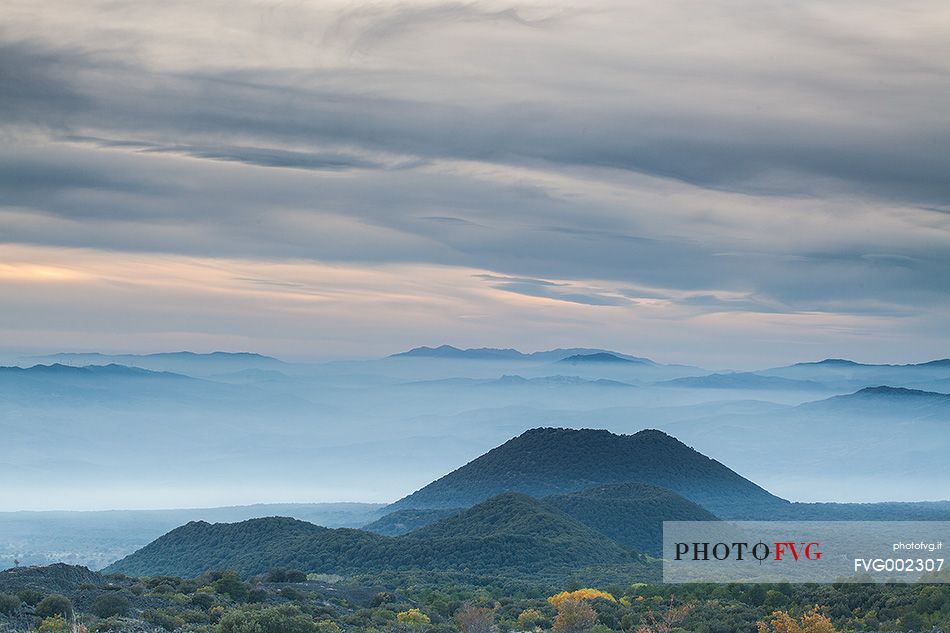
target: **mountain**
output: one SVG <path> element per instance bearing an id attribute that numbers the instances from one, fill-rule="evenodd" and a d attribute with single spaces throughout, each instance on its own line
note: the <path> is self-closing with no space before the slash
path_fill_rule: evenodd
<path id="1" fill-rule="evenodd" d="M 102 585 L 105 581 L 103 576 L 84 567 L 59 563 L 43 567 L 20 567 L 0 571 L 0 591 L 4 592 L 13 593 L 29 588 L 41 590 L 45 592 L 65 592 L 74 591 L 85 585 Z"/>
<path id="2" fill-rule="evenodd" d="M 404 383 L 409 387 L 443 387 L 455 389 L 468 387 L 487 388 L 534 387 L 550 389 L 587 388 L 632 388 L 636 386 L 630 383 L 614 380 L 601 378 L 597 379 L 588 379 L 577 376 L 556 375 L 527 378 L 520 375 L 506 374 L 496 379 L 452 378 Z"/>
<path id="3" fill-rule="evenodd" d="M 553 494 L 579 491 L 599 484 L 640 482 L 668 488 L 721 516 L 728 517 L 735 513 L 743 514 L 751 508 L 762 510 L 787 503 L 715 461 L 701 454 L 670 436 L 655 430 L 645 430 L 632 435 L 616 435 L 605 430 L 550 428 L 531 429 L 389 506 L 388 510 L 466 507 L 503 492 L 521 492 L 538 498 Z"/>
<path id="4" fill-rule="evenodd" d="M 56 363 L 48 365 L 39 364 L 28 367 L 8 366 L 0 367 L 0 378 L 18 376 L 35 378 L 82 379 L 101 377 L 116 378 L 157 378 L 189 380 L 190 377 L 170 372 L 149 370 L 112 363 L 105 365 L 92 365 L 78 366 Z"/>
<path id="5" fill-rule="evenodd" d="M 548 496 L 541 499 L 542 504 L 563 512 L 585 525 L 603 534 L 618 543 L 658 557 L 662 550 L 662 521 L 709 521 L 718 519 L 705 509 L 668 489 L 641 483 L 602 484 L 579 492 Z M 410 533 L 416 535 L 425 533 L 422 528 L 448 517 L 465 516 L 462 509 L 409 509 L 395 510 L 361 529 L 376 533 L 393 536 Z M 453 525 L 452 521 L 442 525 Z"/>
<path id="6" fill-rule="evenodd" d="M 558 510 L 525 495 L 509 493 L 493 497 L 469 509 L 407 535 L 387 537 L 360 530 L 323 528 L 304 522 L 279 517 L 226 524 L 190 523 L 174 530 L 105 570 L 133 575 L 175 575 L 193 577 L 208 569 L 234 569 L 244 577 L 280 567 L 332 574 L 351 575 L 419 571 L 562 580 L 597 566 L 622 569 L 629 575 L 646 564 L 642 557 Z"/>
<path id="7" fill-rule="evenodd" d="M 393 354 L 388 358 L 424 358 L 447 359 L 480 360 L 507 360 L 542 362 L 558 361 L 575 356 L 594 356 L 605 354 L 623 360 L 645 364 L 656 364 L 647 359 L 595 348 L 561 348 L 530 353 L 525 353 L 509 348 L 504 349 L 496 348 L 476 348 L 462 349 L 448 345 L 442 345 L 437 347 L 417 347 L 407 351 Z"/>
<path id="8" fill-rule="evenodd" d="M 576 354 L 569 356 L 557 361 L 559 363 L 572 365 L 591 364 L 626 364 L 649 365 L 656 364 L 647 359 L 629 357 L 625 357 L 614 353 L 601 351 L 600 352 L 581 354 Z"/>
<path id="9" fill-rule="evenodd" d="M 210 508 L 154 510 L 70 511 L 34 511 L 0 512 L 0 569 L 13 566 L 15 558 L 25 565 L 47 564 L 51 562 L 65 562 L 84 565 L 92 569 L 99 569 L 140 548 L 168 531 L 191 521 L 230 522 L 277 515 L 292 517 L 328 527 L 357 527 L 378 517 L 382 504 L 340 503 L 316 504 L 266 504 Z"/>
<path id="10" fill-rule="evenodd" d="M 320 537 L 336 531 L 306 522 L 285 517 L 268 517 L 233 523 L 208 523 L 204 521 L 193 521 L 171 531 L 137 551 L 105 568 L 104 573 L 122 572 L 131 575 L 176 575 L 184 577 L 194 577 L 207 570 L 234 569 L 247 576 L 281 564 L 270 565 L 265 561 L 280 560 L 310 537 Z"/>
<path id="11" fill-rule="evenodd" d="M 115 364 L 101 365 L 73 366 L 56 363 L 49 365 L 36 365 L 29 367 L 0 367 L 0 400 L 31 405 L 48 405 L 60 402 L 80 403 L 130 401 L 140 398 L 151 399 L 186 393 L 217 392 L 219 386 L 194 378 L 166 371 L 155 371 Z"/>
<path id="12" fill-rule="evenodd" d="M 388 536 L 400 536 L 436 522 L 442 519 L 462 512 L 464 508 L 430 509 L 418 509 L 408 508 L 389 513 L 378 519 L 365 525 L 361 529 L 378 534 Z"/>
<path id="13" fill-rule="evenodd" d="M 112 355 L 97 353 L 60 353 L 38 358 L 62 364 L 78 366 L 110 364 L 116 364 L 158 371 L 169 371 L 188 375 L 205 377 L 216 374 L 254 368 L 259 369 L 279 369 L 288 365 L 284 362 L 272 357 L 250 352 L 224 352 L 200 353 L 183 351 L 148 354 L 126 354 Z"/>
<path id="14" fill-rule="evenodd" d="M 434 348 L 424 346 L 391 355 L 390 358 L 430 358 L 484 360 L 520 360 L 525 359 L 526 355 L 514 349 L 482 348 L 462 349 L 448 345 L 442 345 Z"/>
<path id="15" fill-rule="evenodd" d="M 756 374 L 803 380 L 814 380 L 840 390 L 861 388 L 878 385 L 888 385 L 904 387 L 910 387 L 920 384 L 930 384 L 934 381 L 950 378 L 950 361 L 943 359 L 914 364 L 867 364 L 845 359 L 830 358 L 821 361 L 800 363 L 787 366 L 757 371 Z"/>
<path id="16" fill-rule="evenodd" d="M 851 415 L 859 415 L 881 417 L 894 415 L 901 416 L 904 420 L 915 419 L 929 419 L 937 421 L 950 420 L 950 394 L 940 393 L 890 386 L 865 387 L 852 394 L 836 396 L 822 400 L 799 405 L 798 409 L 812 414 L 833 415 L 844 413 Z"/>
<path id="17" fill-rule="evenodd" d="M 545 504 L 559 509 L 584 524 L 608 536 L 611 540 L 657 557 L 662 553 L 663 521 L 712 521 L 718 518 L 697 504 L 670 490 L 646 484 L 626 483 L 603 485 L 579 492 L 548 496 L 542 500 Z"/>
<path id="18" fill-rule="evenodd" d="M 704 376 L 696 376 L 684 377 L 657 383 L 658 386 L 704 389 L 766 390 L 799 390 L 826 391 L 827 387 L 817 381 L 791 379 L 774 376 L 765 376 L 750 372 L 737 372 L 735 373 L 717 373 Z"/>

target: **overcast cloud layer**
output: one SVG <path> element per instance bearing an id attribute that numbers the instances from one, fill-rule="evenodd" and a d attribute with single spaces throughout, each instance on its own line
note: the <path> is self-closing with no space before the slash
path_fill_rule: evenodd
<path id="1" fill-rule="evenodd" d="M 945 355 L 950 325 L 950 9 L 945 2 L 813 2 L 743 1 L 582 3 L 432 2 L 43 2 L 4 0 L 0 7 L 0 341 L 6 349 L 127 351 L 245 349 L 301 357 L 375 356 L 419 344 L 498 345 L 533 349 L 562 345 L 598 345 L 667 360 L 750 367 L 833 354 L 871 361 L 916 361 Z"/>

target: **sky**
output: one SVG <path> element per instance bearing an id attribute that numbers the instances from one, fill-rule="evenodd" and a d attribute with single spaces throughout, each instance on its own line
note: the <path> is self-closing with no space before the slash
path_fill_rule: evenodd
<path id="1" fill-rule="evenodd" d="M 266 2 L 194 0 L 161 2 L 1 0 L 0 5 L 0 347 L 7 352 L 248 350 L 296 359 L 372 358 L 418 345 L 497 346 L 533 350 L 562 346 L 604 347 L 665 361 L 744 369 L 833 356 L 872 362 L 918 362 L 950 354 L 950 4 L 937 0 L 601 2 Z"/>

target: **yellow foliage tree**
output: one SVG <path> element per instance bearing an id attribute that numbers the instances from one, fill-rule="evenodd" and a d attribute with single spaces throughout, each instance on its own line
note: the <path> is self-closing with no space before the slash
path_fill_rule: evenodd
<path id="1" fill-rule="evenodd" d="M 556 608 L 560 606 L 564 601 L 571 600 L 577 602 L 594 600 L 598 598 L 617 603 L 616 599 L 612 594 L 599 590 L 591 588 L 584 588 L 569 592 L 565 591 L 552 596 L 548 598 L 548 602 Z"/>
<path id="2" fill-rule="evenodd" d="M 430 618 L 425 614 L 416 608 L 397 613 L 397 622 L 402 625 L 412 628 L 418 628 L 430 624 Z"/>
<path id="3" fill-rule="evenodd" d="M 816 606 L 797 620 L 787 612 L 779 611 L 773 612 L 771 622 L 761 621 L 757 623 L 758 633 L 837 633 L 830 619 L 820 613 L 820 607 Z"/>

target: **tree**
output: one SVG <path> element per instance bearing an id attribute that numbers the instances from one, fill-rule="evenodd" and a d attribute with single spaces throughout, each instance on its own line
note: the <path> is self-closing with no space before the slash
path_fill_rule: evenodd
<path id="1" fill-rule="evenodd" d="M 518 623 L 522 630 L 532 630 L 538 628 L 543 628 L 547 621 L 546 615 L 537 609 L 529 608 L 521 612 L 518 617 Z"/>
<path id="2" fill-rule="evenodd" d="M 44 597 L 43 593 L 35 589 L 27 588 L 18 592 L 17 596 L 20 600 L 22 602 L 35 607 Z"/>
<path id="3" fill-rule="evenodd" d="M 65 596 L 58 594 L 52 594 L 42 599 L 36 606 L 35 613 L 39 618 L 50 618 L 57 615 L 61 615 L 65 618 L 69 617 L 73 610 L 72 602 Z"/>
<path id="4" fill-rule="evenodd" d="M 417 608 L 413 608 L 408 610 L 397 613 L 397 623 L 411 629 L 418 629 L 429 625 L 431 621 L 429 617 Z"/>
<path id="5" fill-rule="evenodd" d="M 771 622 L 759 621 L 757 627 L 759 633 L 837 633 L 829 618 L 820 613 L 820 607 L 816 606 L 797 620 L 787 612 L 781 611 L 773 612 Z"/>
<path id="6" fill-rule="evenodd" d="M 587 602 L 570 599 L 560 600 L 557 607 L 558 611 L 554 625 L 554 630 L 558 633 L 586 633 L 592 630 L 596 622 L 597 618 L 595 611 Z"/>
<path id="7" fill-rule="evenodd" d="M 637 629 L 637 633 L 671 633 L 675 628 L 686 616 L 692 610 L 693 605 L 689 603 L 679 606 L 675 606 L 675 596 L 671 594 L 665 613 L 658 616 L 651 606 L 644 616 L 646 622 L 641 624 Z"/>
<path id="8" fill-rule="evenodd" d="M 455 617 L 461 633 L 491 633 L 494 624 L 495 614 L 495 609 L 493 608 L 475 606 L 471 604 L 466 604 L 456 612 Z"/>
<path id="9" fill-rule="evenodd" d="M 111 592 L 99 596 L 95 601 L 92 608 L 92 612 L 97 616 L 101 618 L 108 618 L 114 616 L 119 616 L 123 617 L 127 615 L 131 605 L 127 597 L 119 593 Z"/>
<path id="10" fill-rule="evenodd" d="M 616 599 L 612 594 L 599 590 L 591 588 L 583 588 L 572 591 L 565 591 L 548 598 L 548 602 L 556 608 L 563 602 L 567 600 L 578 601 L 601 599 L 616 603 Z"/>
<path id="11" fill-rule="evenodd" d="M 218 633 L 315 633 L 326 632 L 326 627 L 320 627 L 308 616 L 302 613 L 298 607 L 291 605 L 280 605 L 282 606 L 252 610 L 246 609 L 229 612 L 221 618 L 217 628 Z"/>
<path id="12" fill-rule="evenodd" d="M 21 603 L 19 597 L 3 593 L 0 593 L 0 614 L 7 615 L 13 615 L 20 609 Z"/>
<path id="13" fill-rule="evenodd" d="M 250 590 L 246 583 L 242 582 L 236 572 L 231 571 L 227 571 L 222 573 L 221 577 L 214 582 L 214 588 L 217 593 L 227 595 L 236 602 L 240 602 L 247 599 Z"/>
<path id="14" fill-rule="evenodd" d="M 280 568 L 276 568 L 269 571 L 265 576 L 265 582 L 276 583 L 298 583 L 307 581 L 307 573 L 297 570 L 291 570 Z"/>
<path id="15" fill-rule="evenodd" d="M 69 628 L 66 621 L 62 615 L 57 614 L 53 616 L 45 618 L 37 629 L 38 633 L 69 633 Z"/>

